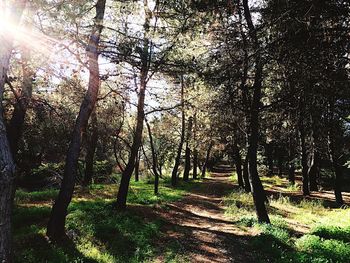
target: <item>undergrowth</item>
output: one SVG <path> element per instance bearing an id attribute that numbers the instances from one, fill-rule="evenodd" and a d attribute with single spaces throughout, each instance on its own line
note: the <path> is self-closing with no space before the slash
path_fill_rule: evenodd
<path id="1" fill-rule="evenodd" d="M 142 209 L 140 205 L 146 206 L 161 205 L 181 199 L 191 188 L 199 187 L 197 182 L 180 185 L 178 189 L 174 189 L 163 183 L 159 188 L 159 194 L 154 196 L 152 183 L 142 182 L 131 182 L 130 190 L 127 201 L 130 206 L 139 206 L 124 213 L 113 210 L 113 204 L 117 191 L 117 185 L 108 185 L 96 184 L 86 188 L 77 187 L 72 201 L 69 208 L 66 224 L 67 232 L 67 238 L 63 245 L 53 244 L 48 241 L 45 234 L 47 224 L 52 204 L 58 193 L 58 190 L 50 190 L 30 192 L 19 189 L 16 193 L 14 215 L 14 226 L 15 262 L 23 263 L 52 262 L 103 262 L 107 263 L 116 262 L 151 262 L 153 256 L 159 253 L 159 249 L 155 241 L 160 237 L 162 222 L 155 218 L 151 220 L 142 217 L 138 211 Z M 186 262 L 185 258 L 179 252 L 179 247 L 171 246 L 165 251 L 161 251 L 170 262 Z"/>
<path id="2" fill-rule="evenodd" d="M 256 220 L 254 204 L 251 194 L 238 189 L 225 197 L 224 202 L 226 206 L 226 214 L 241 228 L 250 229 L 259 234 L 253 237 L 252 244 L 256 252 L 262 255 L 261 262 L 271 262 L 320 263 L 336 263 L 350 262 L 350 209 L 333 209 L 326 207 L 322 201 L 306 200 L 292 200 L 291 198 L 282 196 L 277 197 L 269 197 L 269 203 L 267 207 L 272 224 L 261 224 Z M 263 182 L 268 183 L 271 178 L 262 178 Z M 272 177 L 273 182 L 277 181 Z"/>

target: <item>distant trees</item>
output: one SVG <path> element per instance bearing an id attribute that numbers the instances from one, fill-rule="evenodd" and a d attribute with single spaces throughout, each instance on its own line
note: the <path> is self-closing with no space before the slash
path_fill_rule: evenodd
<path id="1" fill-rule="evenodd" d="M 348 63 L 347 52 L 349 45 L 349 16 L 350 8 L 349 3 L 338 1 L 316 4 L 311 1 L 304 1 L 301 5 L 298 1 L 279 2 L 269 0 L 262 17 L 267 21 L 280 21 L 270 27 L 270 40 L 267 44 L 268 48 L 268 55 L 275 65 L 270 72 L 271 78 L 275 81 L 269 85 L 279 91 L 274 93 L 282 106 L 274 109 L 279 111 L 284 108 L 284 121 L 289 130 L 289 154 L 291 174 L 294 165 L 293 160 L 297 150 L 301 155 L 301 161 L 303 181 L 303 194 L 308 195 L 312 191 L 317 191 L 321 168 L 332 168 L 327 164 L 327 160 L 331 162 L 331 146 L 328 125 L 330 116 L 335 116 L 329 111 L 335 101 L 339 101 L 337 112 L 347 115 L 346 105 L 349 101 L 348 93 L 349 73 L 346 67 Z M 339 115 L 336 118 L 338 122 L 338 129 L 347 121 Z M 293 139 L 297 134 L 299 138 L 299 144 Z M 341 205 L 341 199 L 338 191 L 338 200 Z M 343 132 L 343 141 L 346 140 Z M 334 166 L 332 170 L 336 173 Z"/>

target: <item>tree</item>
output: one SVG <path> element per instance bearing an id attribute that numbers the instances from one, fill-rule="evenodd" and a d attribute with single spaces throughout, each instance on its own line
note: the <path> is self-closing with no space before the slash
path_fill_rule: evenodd
<path id="1" fill-rule="evenodd" d="M 191 152 L 189 144 L 190 142 L 192 131 L 193 122 L 193 118 L 191 115 L 188 120 L 188 124 L 186 137 L 185 156 L 185 164 L 183 176 L 184 181 L 188 181 L 189 179 L 189 174 L 191 166 Z"/>
<path id="2" fill-rule="evenodd" d="M 255 72 L 253 88 L 253 94 L 251 106 L 250 111 L 250 129 L 249 146 L 247 155 L 249 159 L 249 175 L 252 191 L 255 206 L 259 222 L 270 223 L 270 222 L 265 205 L 266 196 L 261 182 L 258 174 L 257 165 L 257 152 L 259 132 L 259 117 L 260 105 L 262 82 L 262 78 L 263 62 L 261 56 L 260 50 L 260 46 L 255 27 L 252 21 L 250 11 L 247 0 L 243 0 L 244 15 L 248 26 L 250 38 L 253 43 L 255 54 Z"/>
<path id="3" fill-rule="evenodd" d="M 94 19 L 94 24 L 86 50 L 88 58 L 89 72 L 89 82 L 87 91 L 80 107 L 79 113 L 75 124 L 67 154 L 62 184 L 57 198 L 52 208 L 49 222 L 47 228 L 47 235 L 53 240 L 58 240 L 65 236 L 65 221 L 67 213 L 67 209 L 72 197 L 74 189 L 81 144 L 82 137 L 82 133 L 86 128 L 87 124 L 96 102 L 100 86 L 99 66 L 98 62 L 99 52 L 99 45 L 101 34 L 103 27 L 103 22 L 105 10 L 106 0 L 98 0 L 95 6 L 96 12 L 96 16 Z"/>
<path id="4" fill-rule="evenodd" d="M 154 188 L 154 194 L 156 195 L 158 194 L 159 184 L 159 174 L 157 166 L 158 164 L 156 150 L 154 145 L 152 133 L 151 128 L 147 120 L 148 119 L 145 119 L 148 133 L 149 137 L 150 144 L 152 157 L 152 170 L 155 177 Z"/>
<path id="5" fill-rule="evenodd" d="M 12 209 L 14 194 L 15 165 L 9 142 L 4 119 L 3 98 L 4 90 L 11 56 L 13 47 L 13 41 L 12 32 L 10 32 L 11 28 L 2 28 L 0 31 L 0 39 L 2 44 L 0 48 L 0 261 L 5 262 L 12 262 L 13 251 L 12 250 L 12 238 L 11 234 L 12 226 Z M 16 30 L 27 2 L 28 1 L 11 1 L 2 3 L 1 9 L 6 10 L 11 9 L 10 17 L 6 17 L 8 19 L 12 18 L 13 30 Z"/>
<path id="6" fill-rule="evenodd" d="M 185 119 L 184 90 L 185 86 L 184 82 L 183 75 L 181 75 L 181 130 L 180 139 L 178 147 L 177 152 L 175 159 L 175 163 L 172 171 L 171 182 L 172 186 L 176 186 L 178 178 L 178 169 L 180 162 L 181 155 L 184 141 L 185 139 Z"/>
<path id="7" fill-rule="evenodd" d="M 93 177 L 94 159 L 96 149 L 98 141 L 98 127 L 96 110 L 94 110 L 91 115 L 91 130 L 90 134 L 87 134 L 87 151 L 85 159 L 85 170 L 83 182 L 83 185 L 86 186 L 90 185 L 91 182 Z"/>
<path id="8" fill-rule="evenodd" d="M 120 183 L 117 197 L 116 208 L 123 211 L 126 207 L 126 201 L 129 187 L 130 179 L 135 167 L 135 163 L 136 159 L 141 143 L 142 138 L 143 126 L 145 115 L 144 109 L 146 89 L 147 88 L 148 76 L 150 60 L 150 47 L 151 43 L 148 35 L 150 32 L 150 23 L 153 16 L 151 11 L 148 6 L 148 1 L 144 0 L 143 5 L 145 14 L 144 31 L 144 36 L 141 57 L 140 83 L 138 97 L 137 109 L 136 124 L 135 133 L 133 137 L 133 141 L 128 162 L 122 174 L 121 182 Z"/>
<path id="9" fill-rule="evenodd" d="M 9 141 L 11 149 L 14 158 L 15 160 L 17 155 L 18 149 L 18 144 L 22 135 L 25 118 L 32 94 L 34 74 L 31 63 L 31 52 L 29 47 L 27 45 L 29 44 L 22 44 L 21 61 L 22 59 L 22 69 L 23 75 L 20 88 L 16 95 L 18 100 L 15 104 L 12 116 L 7 128 L 9 136 Z M 28 23 L 31 24 L 32 20 Z"/>

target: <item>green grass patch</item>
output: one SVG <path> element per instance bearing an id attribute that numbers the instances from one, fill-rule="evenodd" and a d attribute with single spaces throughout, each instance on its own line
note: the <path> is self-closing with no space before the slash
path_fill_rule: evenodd
<path id="1" fill-rule="evenodd" d="M 154 186 L 152 183 L 148 183 L 141 181 L 139 182 L 132 182 L 129 192 L 127 201 L 131 204 L 138 204 L 147 205 L 162 204 L 167 202 L 171 202 L 176 201 L 182 198 L 186 192 L 184 187 L 171 188 L 170 186 L 159 185 L 159 194 L 157 195 L 154 194 Z M 191 187 L 187 188 L 191 190 Z"/>
<path id="2" fill-rule="evenodd" d="M 270 198 L 267 207 L 272 225 L 260 224 L 257 222 L 252 195 L 239 190 L 235 190 L 225 197 L 224 201 L 226 208 L 226 213 L 239 227 L 252 228 L 257 235 L 253 237 L 251 242 L 256 253 L 261 255 L 260 262 L 268 262 L 323 263 L 337 263 L 350 262 L 350 209 L 333 209 L 326 207 L 323 201 L 315 200 L 291 200 L 291 198 L 283 196 Z M 296 186 L 290 186 L 285 179 L 275 176 L 271 177 L 263 177 L 262 180 L 266 186 L 279 185 L 284 186 L 283 191 L 290 192 L 294 191 Z"/>
<path id="3" fill-rule="evenodd" d="M 350 244 L 341 241 L 330 239 L 324 239 L 318 236 L 314 235 L 305 235 L 296 241 L 296 246 L 299 251 L 299 255 L 303 255 L 300 262 L 349 262 L 350 256 Z"/>
<path id="4" fill-rule="evenodd" d="M 160 235 L 161 221 L 156 219 L 147 219 L 140 217 L 134 208 L 127 212 L 116 212 L 112 207 L 116 197 L 118 186 L 114 184 L 109 185 L 95 184 L 86 189 L 77 187 L 72 201 L 68 209 L 68 214 L 66 222 L 67 233 L 69 238 L 65 241 L 63 246 L 50 243 L 45 236 L 46 227 L 51 209 L 51 204 L 58 194 L 58 190 L 50 190 L 30 192 L 22 190 L 16 190 L 16 203 L 14 211 L 14 224 L 15 262 L 25 263 L 50 262 L 103 262 L 107 263 L 120 262 L 151 262 L 153 257 L 160 251 L 169 262 L 187 262 L 187 258 L 181 254 L 181 249 L 175 245 L 170 247 L 165 250 L 159 249 L 155 242 Z M 129 205 L 142 205 L 146 206 L 159 205 L 179 200 L 190 190 L 200 186 L 199 181 L 191 181 L 187 183 L 179 182 L 179 186 L 175 190 L 164 181 L 159 187 L 159 194 L 154 196 L 154 184 L 141 181 L 139 182 L 131 182 L 127 201 Z"/>
<path id="5" fill-rule="evenodd" d="M 332 239 L 341 241 L 345 242 L 350 243 L 350 227 L 345 227 L 345 228 L 334 226 L 327 226 L 322 225 L 315 227 L 311 232 L 312 234 L 317 236 L 321 238 L 328 239 Z"/>
<path id="6" fill-rule="evenodd" d="M 18 203 L 33 202 L 48 201 L 52 201 L 56 198 L 58 194 L 58 190 L 54 189 L 45 190 L 41 191 L 34 191 L 30 192 L 22 190 L 23 189 L 19 189 L 16 191 L 15 200 Z"/>

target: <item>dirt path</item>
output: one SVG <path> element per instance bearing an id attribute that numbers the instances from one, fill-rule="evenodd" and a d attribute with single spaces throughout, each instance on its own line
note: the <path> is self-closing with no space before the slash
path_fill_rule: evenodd
<path id="1" fill-rule="evenodd" d="M 212 173 L 211 178 L 205 179 L 198 189 L 194 190 L 180 201 L 167 205 L 166 209 L 158 209 L 157 216 L 165 221 L 164 238 L 161 242 L 164 249 L 171 242 L 176 242 L 180 246 L 183 253 L 193 262 L 254 262 L 253 257 L 252 250 L 249 246 L 249 238 L 251 234 L 239 228 L 230 221 L 224 214 L 223 196 L 235 187 L 229 180 L 231 173 L 226 166 L 226 169 Z M 159 258 L 160 263 L 165 259 Z"/>

